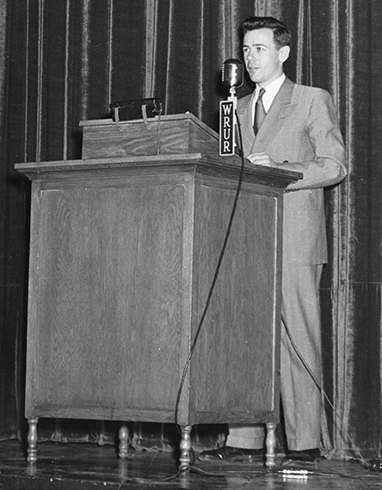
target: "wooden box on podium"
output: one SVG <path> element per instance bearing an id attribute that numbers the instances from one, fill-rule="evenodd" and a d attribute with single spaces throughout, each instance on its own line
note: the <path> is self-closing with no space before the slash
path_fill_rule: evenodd
<path id="1" fill-rule="evenodd" d="M 81 160 L 17 164 L 16 168 L 32 179 L 32 193 L 26 397 L 26 416 L 29 422 L 29 462 L 36 461 L 37 421 L 39 417 L 93 419 L 179 423 L 182 429 L 181 464 L 186 468 L 189 463 L 191 425 L 205 423 L 268 423 L 267 465 L 274 466 L 274 429 L 277 422 L 279 401 L 278 380 L 283 189 L 301 174 L 250 165 L 246 167 L 235 216 L 213 293 L 209 297 L 230 218 L 240 174 L 241 158 L 218 156 L 218 136 L 190 114 L 147 122 L 90 121 L 82 123 L 84 131 L 84 154 Z M 205 311 L 205 316 L 186 375 L 175 418 L 176 401 L 189 351 Z M 127 431 L 122 423 L 120 434 L 120 457 L 127 456 Z"/>

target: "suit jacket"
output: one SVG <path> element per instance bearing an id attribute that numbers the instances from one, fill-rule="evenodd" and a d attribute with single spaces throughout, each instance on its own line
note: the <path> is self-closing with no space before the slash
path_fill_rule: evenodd
<path id="1" fill-rule="evenodd" d="M 283 249 L 283 260 L 285 265 L 295 265 L 320 264 L 327 262 L 327 247 L 323 187 L 339 183 L 346 175 L 344 144 L 338 124 L 334 105 L 331 96 L 327 91 L 317 88 L 298 85 L 286 78 L 270 108 L 256 137 L 253 130 L 252 111 L 254 93 L 238 100 L 237 111 L 242 132 L 244 156 L 265 151 L 281 168 L 304 173 L 303 179 L 289 186 L 284 196 Z"/>

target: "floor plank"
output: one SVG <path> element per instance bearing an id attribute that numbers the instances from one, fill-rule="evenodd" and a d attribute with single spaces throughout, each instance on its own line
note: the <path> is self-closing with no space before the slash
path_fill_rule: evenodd
<path id="1" fill-rule="evenodd" d="M 189 473 L 177 474 L 177 459 L 172 453 L 159 451 L 131 451 L 127 460 L 118 460 L 114 446 L 98 446 L 94 444 L 78 444 L 38 443 L 38 462 L 33 465 L 27 464 L 19 443 L 15 441 L 2 441 L 0 445 L 0 490 L 46 490 L 77 490 L 104 489 L 108 490 L 177 489 L 196 490 L 205 489 L 212 490 L 243 489 L 247 490 L 255 488 L 259 490 L 337 489 L 356 490 L 382 489 L 382 473 L 370 471 L 357 462 L 345 462 L 322 459 L 318 464 L 310 464 L 292 467 L 278 466 L 274 471 L 267 471 L 260 459 L 251 463 L 221 464 L 202 463 L 196 460 Z M 284 469 L 294 469 L 307 472 L 306 474 L 281 474 Z"/>

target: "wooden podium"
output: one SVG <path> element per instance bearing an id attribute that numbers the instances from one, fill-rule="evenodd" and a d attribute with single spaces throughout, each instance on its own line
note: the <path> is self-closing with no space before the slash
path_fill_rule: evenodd
<path id="1" fill-rule="evenodd" d="M 233 224 L 215 286 L 186 376 L 175 419 L 176 401 L 185 364 L 208 298 L 233 206 L 241 165 L 240 157 L 218 157 L 218 135 L 190 114 L 152 120 L 115 123 L 110 120 L 82 122 L 84 136 L 82 160 L 16 164 L 16 169 L 30 177 L 32 185 L 29 297 L 27 348 L 26 415 L 29 422 L 28 461 L 33 464 L 37 458 L 37 422 L 39 417 L 116 420 L 121 422 L 119 455 L 126 458 L 128 441 L 126 421 L 179 423 L 182 431 L 180 465 L 186 470 L 190 463 L 190 433 L 192 425 L 206 423 L 266 423 L 267 427 L 267 466 L 275 465 L 275 429 L 279 416 L 279 391 L 278 382 L 283 189 L 301 174 L 247 164 Z"/>

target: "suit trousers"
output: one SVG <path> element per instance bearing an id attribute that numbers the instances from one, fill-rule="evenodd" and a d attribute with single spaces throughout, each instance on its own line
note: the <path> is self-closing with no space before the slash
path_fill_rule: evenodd
<path id="1" fill-rule="evenodd" d="M 287 265 L 283 267 L 282 288 L 282 316 L 280 354 L 280 387 L 288 449 L 292 451 L 316 448 L 320 447 L 321 419 L 321 329 L 319 295 L 319 286 L 322 270 L 322 264 L 317 265 Z M 255 449 L 264 447 L 264 424 L 249 426 L 230 425 L 226 445 L 234 447 Z"/>

